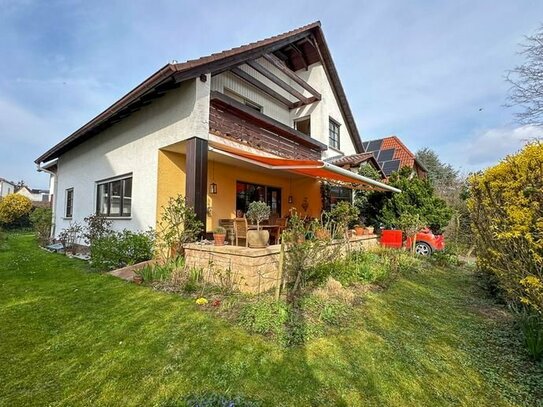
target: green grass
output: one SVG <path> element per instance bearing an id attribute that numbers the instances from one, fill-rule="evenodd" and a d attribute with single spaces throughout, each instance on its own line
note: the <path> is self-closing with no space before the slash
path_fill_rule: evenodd
<path id="1" fill-rule="evenodd" d="M 480 292 L 471 273 L 460 269 L 452 271 L 435 268 L 397 281 L 385 292 L 369 294 L 364 305 L 355 315 L 354 328 L 310 342 L 305 347 L 285 349 L 256 335 L 250 335 L 199 309 L 193 302 L 175 295 L 156 292 L 147 287 L 129 284 L 107 275 L 91 273 L 85 263 L 37 249 L 33 236 L 11 233 L 0 251 L 0 406 L 145 406 L 159 404 L 167 400 L 206 392 L 243 395 L 247 399 L 260 401 L 263 405 L 478 406 L 536 405 L 543 397 L 543 367 L 532 363 L 525 357 L 509 317 Z"/>

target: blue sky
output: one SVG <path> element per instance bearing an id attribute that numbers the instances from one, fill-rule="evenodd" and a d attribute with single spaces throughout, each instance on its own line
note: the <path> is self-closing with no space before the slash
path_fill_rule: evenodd
<path id="1" fill-rule="evenodd" d="M 16 180 L 23 179 L 33 187 L 47 186 L 47 176 L 36 173 L 33 160 L 48 148 L 74 131 L 169 61 L 190 59 L 270 36 L 317 20 L 321 22 L 363 139 L 368 140 L 396 133 L 414 151 L 426 145 L 438 152 L 442 159 L 466 172 L 490 166 L 506 154 L 517 150 L 524 140 L 543 135 L 542 129 L 516 125 L 512 109 L 503 107 L 508 88 L 504 74 L 521 61 L 518 51 L 524 35 L 534 32 L 543 21 L 543 2 L 534 0 L 454 1 L 222 1 L 64 1 L 0 0 L 0 177 Z"/>

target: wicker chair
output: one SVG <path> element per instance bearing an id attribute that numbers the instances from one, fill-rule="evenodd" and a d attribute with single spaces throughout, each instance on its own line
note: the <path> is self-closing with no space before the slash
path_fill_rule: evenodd
<path id="1" fill-rule="evenodd" d="M 255 226 L 249 225 L 246 217 L 241 218 L 234 218 L 234 227 L 236 246 L 239 246 L 239 240 L 241 239 L 245 240 L 245 247 L 248 247 L 247 234 L 247 230 L 255 230 L 258 228 Z"/>

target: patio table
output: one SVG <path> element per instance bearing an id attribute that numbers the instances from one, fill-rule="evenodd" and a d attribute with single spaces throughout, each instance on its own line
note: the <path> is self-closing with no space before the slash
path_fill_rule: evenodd
<path id="1" fill-rule="evenodd" d="M 273 235 L 275 239 L 275 244 L 277 244 L 279 239 L 279 233 L 281 226 L 279 225 L 260 225 L 261 228 L 270 231 L 270 236 Z"/>

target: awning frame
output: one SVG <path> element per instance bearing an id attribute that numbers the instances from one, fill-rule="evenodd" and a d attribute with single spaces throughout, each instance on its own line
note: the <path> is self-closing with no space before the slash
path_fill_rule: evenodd
<path id="1" fill-rule="evenodd" d="M 215 147 L 209 146 L 209 151 L 265 168 L 275 170 L 282 170 L 295 172 L 296 170 L 317 169 L 324 169 L 342 176 L 350 178 L 380 190 L 382 190 L 399 193 L 401 190 L 380 182 L 334 165 L 321 160 L 313 160 L 318 164 L 300 165 L 272 165 L 262 162 L 227 151 Z M 344 185 L 352 189 L 368 189 L 366 188 L 360 188 L 335 180 L 334 179 L 333 183 Z M 298 174 L 310 177 L 310 175 L 299 173 Z M 314 178 L 326 180 L 326 179 L 319 177 L 314 177 Z"/>

